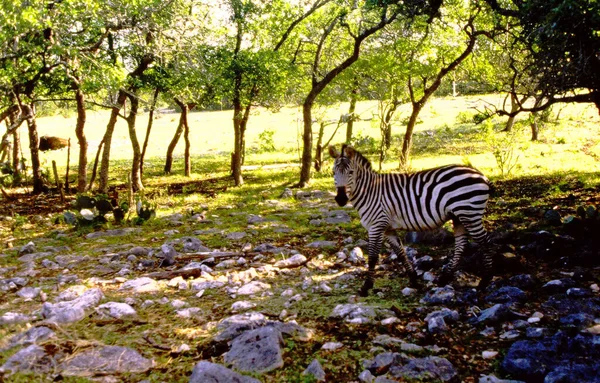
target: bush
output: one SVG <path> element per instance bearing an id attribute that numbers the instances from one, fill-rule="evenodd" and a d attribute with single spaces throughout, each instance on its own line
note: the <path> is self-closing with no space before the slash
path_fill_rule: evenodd
<path id="1" fill-rule="evenodd" d="M 258 147 L 257 152 L 259 153 L 272 152 L 276 151 L 275 143 L 273 138 L 275 131 L 271 129 L 266 129 L 258 135 Z"/>

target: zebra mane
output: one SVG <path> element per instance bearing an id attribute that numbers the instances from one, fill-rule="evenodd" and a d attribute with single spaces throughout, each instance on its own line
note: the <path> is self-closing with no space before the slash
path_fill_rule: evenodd
<path id="1" fill-rule="evenodd" d="M 352 158 L 357 164 L 359 166 L 364 169 L 368 170 L 372 170 L 372 166 L 369 160 L 361 153 L 355 149 L 351 147 L 348 147 L 353 151 L 353 155 Z M 345 144 L 342 148 L 342 153 L 344 153 L 344 149 L 346 149 L 346 145 Z"/>

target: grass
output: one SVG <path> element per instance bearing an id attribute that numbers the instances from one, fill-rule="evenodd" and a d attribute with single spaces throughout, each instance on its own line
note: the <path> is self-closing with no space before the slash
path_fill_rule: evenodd
<path id="1" fill-rule="evenodd" d="M 280 197 L 285 188 L 292 186 L 299 178 L 300 111 L 296 108 L 284 108 L 279 114 L 258 108 L 250 120 L 247 135 L 248 152 L 243 187 L 233 187 L 229 172 L 229 154 L 232 144 L 231 111 L 197 112 L 190 115 L 193 176 L 183 178 L 182 144 L 178 147 L 172 175 L 162 175 L 163 157 L 177 122 L 178 114 L 163 114 L 156 120 L 146 163 L 145 190 L 142 197 L 156 204 L 158 218 L 144 223 L 137 235 L 89 240 L 83 236 L 94 229 L 76 229 L 53 221 L 63 212 L 37 213 L 39 217 L 23 212 L 0 226 L 0 239 L 11 237 L 12 249 L 4 249 L 0 267 L 19 266 L 16 248 L 34 239 L 38 247 L 68 245 L 70 254 L 86 256 L 91 260 L 74 265 L 70 272 L 80 275 L 86 285 L 92 288 L 96 268 L 108 249 L 115 253 L 135 245 L 155 248 L 166 242 L 186 236 L 197 236 L 210 248 L 238 251 L 247 241 L 254 245 L 267 242 L 299 250 L 309 258 L 327 264 L 322 268 L 312 268 L 307 275 L 299 272 L 266 276 L 261 280 L 272 285 L 272 296 L 253 299 L 257 310 L 277 317 L 288 299 L 280 293 L 290 287 L 307 296 L 287 309 L 302 326 L 315 330 L 311 342 L 285 340 L 285 367 L 263 375 L 260 380 L 267 382 L 309 382 L 302 372 L 315 357 L 330 368 L 327 372 L 332 381 L 355 378 L 362 371 L 361 360 L 372 358 L 372 338 L 381 332 L 407 339 L 412 336 L 400 326 L 351 326 L 329 318 L 333 308 L 355 294 L 363 282 L 359 278 L 346 280 L 330 293 L 299 289 L 308 274 L 318 284 L 354 270 L 337 267 L 335 253 L 345 238 L 367 239 L 353 209 L 346 210 L 354 220 L 349 224 L 312 226 L 308 222 L 338 208 L 330 198 L 307 201 Z M 494 230 L 509 222 L 517 229 L 537 228 L 536 218 L 529 215 L 527 208 L 549 209 L 558 204 L 566 215 L 577 206 L 564 203 L 575 192 L 579 203 L 585 203 L 586 197 L 597 192 L 600 181 L 600 119 L 595 109 L 581 105 L 569 105 L 542 128 L 539 142 L 529 143 L 527 127 L 522 123 L 512 143 L 519 156 L 518 164 L 509 175 L 503 177 L 492 152 L 507 134 L 498 132 L 503 121 L 496 118 L 489 126 L 472 124 L 469 117 L 486 102 L 499 104 L 503 97 L 492 95 L 483 97 L 436 98 L 423 112 L 415 133 L 411 168 L 416 170 L 449 163 L 469 163 L 481 170 L 493 180 L 497 190 L 490 203 L 485 225 Z M 177 297 L 202 310 L 196 318 L 179 318 L 170 305 L 135 306 L 139 315 L 133 320 L 101 320 L 93 316 L 63 328 L 63 337 L 55 341 L 55 347 L 68 349 L 74 340 L 132 347 L 156 361 L 157 367 L 145 378 L 152 382 L 169 381 L 188 381 L 191 369 L 197 361 L 204 359 L 220 362 L 223 346 L 212 343 L 215 322 L 230 314 L 229 307 L 237 300 L 220 291 L 207 291 L 201 299 L 193 292 L 164 286 L 158 294 L 140 294 L 134 297 L 137 302 Z M 422 319 L 416 312 L 417 298 L 406 298 L 400 293 L 407 280 L 387 271 L 378 275 L 375 288 L 383 294 L 372 295 L 362 301 L 383 308 L 394 308 L 403 314 L 402 323 Z M 114 135 L 111 182 L 123 196 L 131 152 L 125 125 L 121 120 Z M 39 118 L 39 133 L 74 138 L 74 118 L 54 117 Z M 90 112 L 86 129 L 92 158 L 107 121 L 107 112 Z M 24 302 L 0 291 L 0 312 L 13 311 L 31 312 L 39 308 L 39 302 Z M 40 267 L 41 272 L 30 285 L 41 287 L 52 298 L 56 293 L 56 271 Z M 160 217 L 175 213 L 187 216 L 192 212 L 206 212 L 207 223 L 187 223 L 176 227 Z M 329 160 L 322 172 L 313 174 L 310 190 L 333 191 Z M 449 350 L 454 362 L 461 363 L 461 374 L 472 377 L 485 368 L 497 371 L 495 361 L 478 361 L 479 367 L 467 367 L 455 350 Z M 274 131 L 277 152 L 257 152 L 259 134 L 269 129 Z M 402 129 L 397 124 L 391 158 L 383 164 L 384 171 L 396 171 Z M 380 130 L 370 120 L 355 123 L 356 136 L 377 138 Z M 66 152 L 42 153 L 46 168 L 55 159 L 64 175 Z M 336 249 L 319 250 L 305 247 L 307 243 L 324 239 L 341 243 Z M 113 284 L 104 286 L 106 301 L 123 301 L 126 297 Z M 184 342 L 192 349 L 180 354 L 158 348 L 147 341 L 143 334 L 150 334 L 155 343 L 175 349 Z M 25 329 L 23 325 L 11 325 L 0 328 L 0 339 L 5 340 Z M 377 147 L 364 140 L 359 148 L 377 165 Z M 375 102 L 360 102 L 357 111 L 366 119 L 376 111 Z M 420 254 L 445 255 L 450 247 L 416 247 Z M 319 346 L 328 341 L 342 341 L 344 348 L 335 352 L 323 352 Z M 347 105 L 331 108 L 328 118 L 336 119 L 347 110 Z M 228 240 L 226 234 L 243 230 L 250 235 L 238 241 Z M 16 374 L 14 381 L 38 381 L 43 379 L 31 374 Z M 247 214 L 262 215 L 267 221 L 248 226 Z M 452 346 L 452 339 L 425 339 L 425 343 Z M 14 353 L 14 349 L 0 353 L 0 364 Z M 400 120 L 406 119 L 409 112 L 406 105 L 400 109 Z M 290 162 L 288 167 L 266 168 L 260 166 Z M 78 153 L 71 153 L 71 176 L 75 175 L 74 163 Z M 121 376 L 122 381 L 139 381 L 140 376 Z M 140 115 L 140 140 L 147 115 Z M 332 142 L 341 143 L 345 138 L 340 131 Z M 3 205 L 9 212 L 22 202 Z M 87 380 L 64 377 L 67 383 Z M 282 258 L 281 254 L 269 256 L 268 261 Z M 67 233 L 68 237 L 56 238 L 59 232 Z M 471 341 L 458 335 L 466 346 Z M 194 234 L 198 229 L 214 231 Z M 133 270 L 131 278 L 143 272 Z M 37 207 L 44 199 L 34 200 Z M 480 344 L 483 350 L 491 345 Z M 105 228 L 117 226 L 110 222 Z"/>

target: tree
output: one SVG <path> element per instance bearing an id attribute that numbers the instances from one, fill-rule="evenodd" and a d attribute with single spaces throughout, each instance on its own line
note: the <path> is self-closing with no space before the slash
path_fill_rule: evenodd
<path id="1" fill-rule="evenodd" d="M 526 72 L 531 76 L 540 76 L 535 91 L 543 96 L 544 100 L 539 106 L 528 107 L 520 105 L 520 110 L 533 112 L 543 110 L 550 105 L 560 102 L 573 102 L 594 103 L 600 112 L 600 42 L 598 27 L 600 23 L 600 3 L 593 0 L 531 0 L 521 1 L 513 0 L 507 5 L 496 0 L 485 0 L 499 14 L 515 19 L 522 30 L 518 37 L 527 50 L 530 64 Z M 511 111 L 510 116 L 519 112 Z"/>
<path id="2" fill-rule="evenodd" d="M 425 55 L 425 59 L 413 55 L 412 64 L 407 82 L 408 91 L 412 110 L 408 120 L 399 161 L 401 168 L 408 166 L 414 128 L 420 113 L 427 102 L 440 86 L 444 77 L 457 68 L 473 51 L 480 36 L 493 37 L 494 32 L 479 28 L 477 23 L 483 15 L 481 6 L 477 5 L 469 9 L 465 9 L 463 1 L 452 4 L 455 8 L 448 10 L 445 17 L 430 24 L 426 24 L 424 38 L 417 45 L 418 50 L 414 52 L 421 55 Z M 458 39 L 456 33 L 457 28 L 463 37 Z M 454 36 L 454 41 L 448 40 L 448 36 Z"/>
<path id="3" fill-rule="evenodd" d="M 401 8 L 394 5 L 385 4 L 381 5 L 366 4 L 360 7 L 354 5 L 350 7 L 339 6 L 329 10 L 322 18 L 323 22 L 321 26 L 315 29 L 319 32 L 312 36 L 314 40 L 300 41 L 307 46 L 312 45 L 315 49 L 307 49 L 308 57 L 308 71 L 310 78 L 310 86 L 302 105 L 303 117 L 303 147 L 300 177 L 297 187 L 303 187 L 307 185 L 311 178 L 313 140 L 312 123 L 312 109 L 317 98 L 334 79 L 358 60 L 363 42 L 368 38 L 394 21 L 400 13 Z M 344 40 L 348 41 L 346 50 L 339 50 L 333 55 L 333 47 L 337 48 L 341 46 Z M 327 60 L 324 60 L 326 50 L 329 55 Z"/>

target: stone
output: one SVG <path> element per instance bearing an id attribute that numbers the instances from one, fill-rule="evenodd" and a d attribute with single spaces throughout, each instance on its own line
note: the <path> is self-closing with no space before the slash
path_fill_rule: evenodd
<path id="1" fill-rule="evenodd" d="M 261 223 L 267 221 L 265 218 L 260 215 L 250 214 L 249 214 L 247 218 L 247 222 L 249 225 L 253 225 L 259 223 Z"/>
<path id="2" fill-rule="evenodd" d="M 567 291 L 567 290 L 575 285 L 575 281 L 570 278 L 565 278 L 557 280 L 552 280 L 543 285 L 542 289 L 549 294 L 554 294 L 563 293 Z"/>
<path id="3" fill-rule="evenodd" d="M 66 358 L 59 366 L 62 375 L 69 376 L 78 376 L 87 377 L 97 375 L 125 374 L 130 373 L 142 373 L 151 369 L 154 365 L 154 361 L 145 358 L 136 351 L 130 348 L 118 346 L 99 346 L 84 350 Z"/>
<path id="4" fill-rule="evenodd" d="M 391 366 L 398 364 L 402 361 L 403 357 L 401 354 L 393 352 L 385 352 L 378 354 L 371 360 L 364 360 L 362 363 L 363 367 L 370 371 L 374 374 L 380 375 L 386 373 Z"/>
<path id="5" fill-rule="evenodd" d="M 365 262 L 365 260 L 362 249 L 359 247 L 354 247 L 350 252 L 349 256 L 348 257 L 348 261 L 352 263 L 353 264 L 361 264 Z"/>
<path id="6" fill-rule="evenodd" d="M 373 307 L 369 306 L 359 303 L 354 304 L 350 303 L 348 304 L 340 304 L 336 306 L 330 316 L 334 318 L 343 318 L 346 322 L 355 323 L 367 323 L 371 322 L 375 319 L 377 315 L 376 311 Z"/>
<path id="7" fill-rule="evenodd" d="M 351 218 L 346 210 L 334 210 L 334 211 L 330 211 L 325 219 L 324 218 L 325 223 L 332 225 L 344 223 L 349 223 L 351 222 Z"/>
<path id="8" fill-rule="evenodd" d="M 556 210 L 551 209 L 553 210 L 547 210 L 544 214 L 544 220 L 549 224 L 555 226 L 560 226 L 562 222 L 562 218 L 560 213 Z"/>
<path id="9" fill-rule="evenodd" d="M 247 233 L 245 232 L 232 232 L 226 235 L 226 237 L 227 239 L 235 241 L 240 240 L 247 236 Z"/>
<path id="10" fill-rule="evenodd" d="M 271 285 L 263 282 L 257 281 L 253 281 L 246 284 L 239 288 L 237 292 L 238 295 L 254 295 L 264 291 L 271 288 Z"/>
<path id="11" fill-rule="evenodd" d="M 427 321 L 428 325 L 428 331 L 433 334 L 437 334 L 445 332 L 448 330 L 448 327 L 443 316 L 436 316 L 431 318 Z"/>
<path id="12" fill-rule="evenodd" d="M 496 303 L 509 303 L 522 302 L 526 300 L 527 298 L 526 294 L 520 289 L 516 287 L 508 286 L 504 286 L 494 291 L 486 296 L 486 301 Z"/>
<path id="13" fill-rule="evenodd" d="M 111 230 L 101 231 L 90 233 L 85 236 L 86 239 L 94 239 L 103 237 L 107 237 L 124 236 L 133 234 L 137 233 L 141 230 L 137 228 L 122 228 L 120 229 L 115 229 Z"/>
<path id="14" fill-rule="evenodd" d="M 282 349 L 283 339 L 280 331 L 272 327 L 261 327 L 256 329 L 247 331 L 233 339 L 230 350 L 225 354 L 224 359 L 225 363 L 230 364 L 237 370 L 242 372 L 263 373 L 276 369 L 283 366 Z"/>
<path id="15" fill-rule="evenodd" d="M 232 304 L 231 309 L 233 311 L 237 312 L 241 311 L 245 311 L 253 308 L 256 307 L 256 303 L 251 302 L 247 301 L 237 301 Z"/>
<path id="16" fill-rule="evenodd" d="M 120 319 L 127 316 L 133 316 L 137 314 L 135 310 L 129 304 L 117 302 L 108 302 L 103 304 L 96 307 L 96 311 L 101 317 L 106 318 L 111 318 Z"/>
<path id="17" fill-rule="evenodd" d="M 202 241 L 199 239 L 195 237 L 185 236 L 187 237 L 182 237 L 181 239 L 183 246 L 183 252 L 187 253 L 194 252 L 210 252 L 210 249 L 204 246 Z"/>
<path id="18" fill-rule="evenodd" d="M 44 326 L 37 327 L 33 327 L 24 332 L 23 332 L 12 337 L 9 342 L 9 348 L 17 346 L 27 346 L 32 344 L 36 344 L 45 340 L 55 337 L 55 332 L 49 328 Z"/>
<path id="19" fill-rule="evenodd" d="M 25 299 L 26 300 L 31 300 L 35 298 L 40 295 L 41 289 L 39 288 L 27 287 L 23 287 L 23 288 L 18 291 L 17 290 L 17 295 Z"/>
<path id="20" fill-rule="evenodd" d="M 510 380 L 500 379 L 493 375 L 481 375 L 481 376 L 478 381 L 478 383 L 525 383 L 525 382 L 514 380 Z"/>
<path id="21" fill-rule="evenodd" d="M 20 350 L 8 358 L 4 364 L 0 368 L 0 374 L 9 374 L 23 371 L 24 372 L 31 371 L 37 373 L 48 373 L 54 370 L 56 363 L 52 356 L 47 353 L 44 348 L 35 344 L 33 344 Z"/>
<path id="22" fill-rule="evenodd" d="M 209 289 L 217 289 L 225 285 L 225 283 L 221 281 L 215 280 L 204 281 L 200 280 L 195 280 L 191 282 L 191 287 L 193 290 L 202 291 Z"/>
<path id="23" fill-rule="evenodd" d="M 365 370 L 361 372 L 358 377 L 359 381 L 365 383 L 373 383 L 375 379 L 375 377 L 369 370 Z"/>
<path id="24" fill-rule="evenodd" d="M 80 296 L 72 300 L 59 302 L 54 304 L 46 302 L 42 305 L 41 315 L 45 319 L 52 322 L 61 323 L 67 323 L 76 322 L 83 319 L 85 316 L 85 310 L 86 310 L 95 306 L 105 297 L 99 288 L 93 288 L 87 290 Z"/>
<path id="25" fill-rule="evenodd" d="M 303 372 L 302 375 L 311 376 L 316 381 L 325 381 L 325 377 L 326 375 L 321 365 L 317 359 L 313 359 L 313 360 L 309 365 Z"/>
<path id="26" fill-rule="evenodd" d="M 321 349 L 327 351 L 333 351 L 343 347 L 343 343 L 339 342 L 327 342 L 322 345 Z"/>
<path id="27" fill-rule="evenodd" d="M 36 246 L 34 242 L 31 241 L 26 244 L 22 246 L 19 250 L 18 254 L 20 255 L 34 253 L 36 249 Z"/>
<path id="28" fill-rule="evenodd" d="M 177 317 L 178 316 L 184 318 L 191 318 L 196 316 L 202 312 L 201 308 L 195 307 L 192 307 L 183 309 L 179 310 L 176 310 Z"/>
<path id="29" fill-rule="evenodd" d="M 305 247 L 314 248 L 325 249 L 330 248 L 334 248 L 337 246 L 337 242 L 324 240 L 322 241 L 315 241 L 310 243 Z"/>
<path id="30" fill-rule="evenodd" d="M 0 316 L 0 325 L 13 324 L 17 323 L 28 322 L 34 319 L 32 316 L 27 315 L 20 313 L 11 312 L 7 312 Z"/>
<path id="31" fill-rule="evenodd" d="M 396 378 L 411 379 L 423 381 L 440 381 L 444 382 L 449 381 L 457 375 L 457 372 L 453 365 L 447 359 L 435 356 L 428 356 L 430 357 L 412 359 L 405 364 L 400 366 L 392 366 L 390 369 L 390 375 Z"/>
<path id="32" fill-rule="evenodd" d="M 495 358 L 498 354 L 498 351 L 491 350 L 487 350 L 482 352 L 482 358 L 485 359 L 491 359 Z"/>
<path id="33" fill-rule="evenodd" d="M 157 281 L 151 278 L 147 277 L 142 277 L 127 281 L 121 285 L 120 290 L 130 290 L 136 293 L 152 293 L 160 291 L 159 285 Z"/>
<path id="34" fill-rule="evenodd" d="M 189 383 L 260 383 L 259 380 L 246 376 L 242 375 L 227 368 L 221 365 L 206 361 L 201 361 L 195 365 L 190 378 Z"/>
<path id="35" fill-rule="evenodd" d="M 303 265 L 308 261 L 306 257 L 304 255 L 300 254 L 296 254 L 291 257 L 280 261 L 278 261 L 273 265 L 274 267 L 283 268 L 293 268 L 298 267 Z"/>
<path id="36" fill-rule="evenodd" d="M 487 309 L 482 310 L 479 316 L 469 320 L 470 323 L 496 323 L 507 319 L 511 317 L 514 313 L 510 310 L 510 306 L 506 304 L 497 304 Z"/>
<path id="37" fill-rule="evenodd" d="M 455 302 L 456 298 L 456 294 L 454 289 L 450 286 L 446 286 L 444 287 L 437 287 L 427 292 L 425 296 L 421 299 L 421 303 L 432 305 L 447 305 Z"/>

